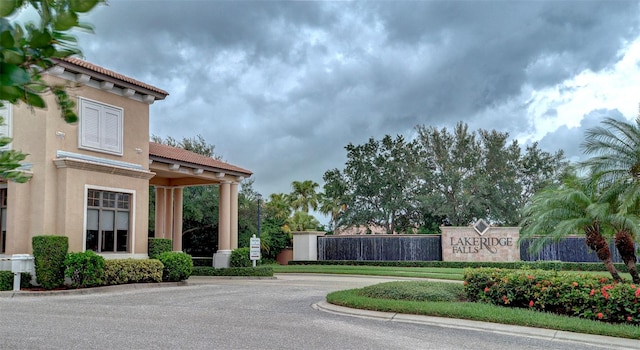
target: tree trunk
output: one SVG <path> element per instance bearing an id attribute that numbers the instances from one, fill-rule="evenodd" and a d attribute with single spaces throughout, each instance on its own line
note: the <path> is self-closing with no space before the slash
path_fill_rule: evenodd
<path id="1" fill-rule="evenodd" d="M 596 221 L 590 226 L 584 227 L 586 238 L 586 243 L 589 247 L 591 249 L 595 251 L 598 258 L 604 263 L 606 268 L 616 282 L 622 282 L 622 279 L 618 273 L 611 259 L 611 253 L 607 242 L 605 238 L 601 235 L 599 223 Z"/>
<path id="2" fill-rule="evenodd" d="M 633 282 L 640 285 L 640 275 L 639 277 L 636 264 L 637 258 L 635 254 L 635 247 L 634 242 L 631 235 L 628 230 L 622 230 L 615 233 L 615 245 L 632 278 Z"/>

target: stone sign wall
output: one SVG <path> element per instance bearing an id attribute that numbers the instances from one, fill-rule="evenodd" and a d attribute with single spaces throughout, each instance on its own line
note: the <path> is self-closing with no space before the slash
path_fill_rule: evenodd
<path id="1" fill-rule="evenodd" d="M 476 222 L 475 229 L 473 226 L 465 227 L 457 227 L 447 226 L 441 227 L 442 233 L 442 261 L 457 261 L 480 262 L 484 261 L 493 262 L 520 261 L 520 249 L 518 244 L 519 234 L 519 227 L 490 227 L 487 225 L 479 225 Z"/>

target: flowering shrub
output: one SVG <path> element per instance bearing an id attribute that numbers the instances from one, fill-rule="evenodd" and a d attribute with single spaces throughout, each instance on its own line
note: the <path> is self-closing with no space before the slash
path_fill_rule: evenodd
<path id="1" fill-rule="evenodd" d="M 616 323 L 628 323 L 640 325 L 640 286 L 627 283 L 614 283 L 611 278 L 582 274 L 575 274 L 559 271 L 529 270 L 507 270 L 486 268 L 466 269 L 464 274 L 465 290 L 468 300 L 483 302 L 512 307 L 528 308 L 560 314 Z"/>

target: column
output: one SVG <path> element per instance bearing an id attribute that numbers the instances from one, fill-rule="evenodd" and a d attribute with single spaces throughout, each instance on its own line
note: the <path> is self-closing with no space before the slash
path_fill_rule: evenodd
<path id="1" fill-rule="evenodd" d="M 218 250 L 231 250 L 230 229 L 230 183 L 229 181 L 225 181 L 220 184 L 219 195 L 220 195 L 219 202 L 219 227 Z"/>
<path id="2" fill-rule="evenodd" d="M 238 249 L 238 183 L 234 182 L 230 186 L 230 229 L 231 249 Z"/>
<path id="3" fill-rule="evenodd" d="M 164 219 L 166 215 L 165 206 L 165 189 L 160 187 L 155 186 L 155 231 L 154 238 L 164 238 L 164 231 L 165 233 L 164 224 L 165 223 Z"/>
<path id="4" fill-rule="evenodd" d="M 219 221 L 218 244 L 218 249 L 213 258 L 213 263 L 215 268 L 224 268 L 229 267 L 229 261 L 231 253 L 231 240 L 230 233 L 231 227 L 230 205 L 231 207 L 230 181 L 222 181 L 219 186 Z"/>
<path id="5" fill-rule="evenodd" d="M 176 188 L 172 190 L 174 199 L 173 204 L 173 238 L 172 236 L 173 244 L 173 251 L 182 251 L 182 237 L 183 215 L 183 188 Z"/>
<path id="6" fill-rule="evenodd" d="M 164 230 L 162 238 L 172 239 L 173 225 L 173 188 L 165 188 L 165 197 L 163 214 L 164 220 L 164 224 L 163 226 Z"/>

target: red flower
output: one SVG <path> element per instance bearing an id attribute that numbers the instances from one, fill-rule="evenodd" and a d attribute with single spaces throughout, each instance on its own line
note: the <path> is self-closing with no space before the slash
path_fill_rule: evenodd
<path id="1" fill-rule="evenodd" d="M 527 278 L 531 280 L 535 279 L 534 278 L 534 276 L 530 275 L 528 275 Z"/>
<path id="2" fill-rule="evenodd" d="M 572 284 L 575 288 L 576 287 L 578 286 L 578 283 L 574 281 Z"/>
<path id="3" fill-rule="evenodd" d="M 632 317 L 631 316 L 627 316 L 627 321 L 631 322 L 632 321 Z"/>
<path id="4" fill-rule="evenodd" d="M 534 302 L 532 299 L 529 303 L 529 307 L 533 307 L 534 306 Z"/>
<path id="5" fill-rule="evenodd" d="M 467 286 L 465 285 L 468 285 L 468 283 L 469 282 L 465 281 L 464 280 L 463 285 Z"/>
<path id="6" fill-rule="evenodd" d="M 592 296 L 594 295 L 596 291 L 594 290 L 596 289 L 592 289 L 589 295 Z"/>
<path id="7" fill-rule="evenodd" d="M 640 297 L 640 288 L 638 288 L 635 293 L 635 297 L 638 298 Z"/>
<path id="8" fill-rule="evenodd" d="M 605 316 L 601 313 L 598 313 L 597 315 L 598 319 L 601 319 Z"/>
<path id="9" fill-rule="evenodd" d="M 484 292 L 487 293 L 490 291 L 489 287 L 485 287 Z"/>

